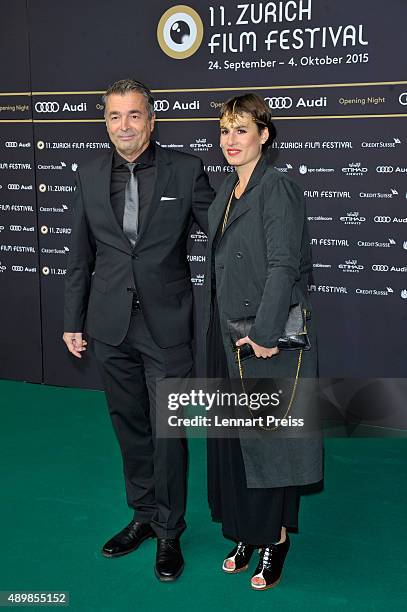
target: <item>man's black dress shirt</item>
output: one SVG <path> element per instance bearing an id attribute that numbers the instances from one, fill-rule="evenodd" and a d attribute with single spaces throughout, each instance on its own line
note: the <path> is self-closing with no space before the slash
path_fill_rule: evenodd
<path id="1" fill-rule="evenodd" d="M 146 218 L 146 214 L 152 198 L 154 190 L 156 177 L 155 152 L 155 146 L 152 141 L 147 148 L 135 161 L 136 166 L 133 170 L 137 177 L 138 181 L 139 205 L 139 220 L 138 227 L 140 231 Z M 124 164 L 129 163 L 116 150 L 113 156 L 111 177 L 110 196 L 112 208 L 120 227 L 123 227 L 123 221 L 125 202 L 125 191 L 126 185 L 129 179 L 129 168 Z"/>

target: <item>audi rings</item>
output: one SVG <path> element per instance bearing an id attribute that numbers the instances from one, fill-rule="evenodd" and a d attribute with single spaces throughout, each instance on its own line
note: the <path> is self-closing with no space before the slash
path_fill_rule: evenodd
<path id="1" fill-rule="evenodd" d="M 389 266 L 387 265 L 379 265 L 375 264 L 371 266 L 372 271 L 378 271 L 385 272 L 389 271 Z"/>
<path id="2" fill-rule="evenodd" d="M 59 111 L 60 107 L 59 103 L 57 102 L 50 102 L 38 101 L 40 102 L 36 102 L 34 107 L 36 112 L 39 113 L 55 113 Z"/>
<path id="3" fill-rule="evenodd" d="M 391 217 L 387 216 L 375 216 L 374 218 L 374 222 L 379 223 L 389 223 L 392 221 Z"/>
<path id="4" fill-rule="evenodd" d="M 393 173 L 394 169 L 393 166 L 377 166 L 376 168 L 376 172 L 379 173 Z"/>
<path id="5" fill-rule="evenodd" d="M 154 111 L 159 112 L 164 112 L 168 110 L 170 106 L 168 100 L 155 100 L 154 103 Z"/>
<path id="6" fill-rule="evenodd" d="M 268 103 L 270 109 L 273 110 L 277 110 L 288 109 L 292 107 L 293 103 L 293 101 L 291 97 L 267 97 L 263 99 Z"/>

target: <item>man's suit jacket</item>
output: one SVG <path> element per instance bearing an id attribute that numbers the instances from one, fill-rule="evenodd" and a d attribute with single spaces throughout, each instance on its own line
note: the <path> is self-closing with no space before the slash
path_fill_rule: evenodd
<path id="1" fill-rule="evenodd" d="M 147 325 L 156 343 L 163 348 L 189 342 L 192 336 L 192 288 L 186 248 L 190 227 L 194 220 L 207 233 L 207 210 L 214 196 L 200 159 L 194 156 L 161 148 L 156 144 L 156 183 L 154 193 L 134 248 L 131 245 L 117 221 L 110 202 L 110 184 L 113 151 L 86 164 L 78 173 L 75 196 L 75 214 L 65 288 L 65 315 L 64 330 L 70 332 L 82 332 L 86 323 L 86 330 L 91 337 L 111 345 L 119 345 L 125 337 L 130 321 L 133 293 L 129 290 L 135 287 Z"/>

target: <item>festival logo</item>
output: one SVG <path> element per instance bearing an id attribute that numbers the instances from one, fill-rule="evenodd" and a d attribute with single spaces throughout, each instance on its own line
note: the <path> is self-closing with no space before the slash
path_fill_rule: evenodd
<path id="1" fill-rule="evenodd" d="M 170 57 L 176 59 L 185 59 L 193 55 L 199 48 L 202 42 L 203 36 L 203 24 L 201 18 L 195 10 L 185 5 L 177 5 L 169 9 L 162 15 L 157 28 L 157 36 L 158 42 L 163 52 Z"/>

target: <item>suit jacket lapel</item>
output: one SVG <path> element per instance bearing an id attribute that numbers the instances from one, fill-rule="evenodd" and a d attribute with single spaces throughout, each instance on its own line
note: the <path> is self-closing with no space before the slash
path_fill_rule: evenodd
<path id="1" fill-rule="evenodd" d="M 114 238 L 111 242 L 112 246 L 127 253 L 131 252 L 131 245 L 119 224 L 112 208 L 110 197 L 111 172 L 112 166 L 113 150 L 102 159 L 100 166 L 100 173 L 95 182 L 97 187 L 99 187 L 100 199 L 103 203 L 103 211 L 106 216 L 109 232 Z M 97 197 L 97 201 L 99 201 L 99 197 Z"/>
<path id="2" fill-rule="evenodd" d="M 172 162 L 165 150 L 156 144 L 155 146 L 156 180 L 152 199 L 148 208 L 145 220 L 141 227 L 137 238 L 136 245 L 137 245 L 144 235 L 151 220 L 160 205 L 161 198 L 165 191 L 171 175 L 171 168 Z"/>

